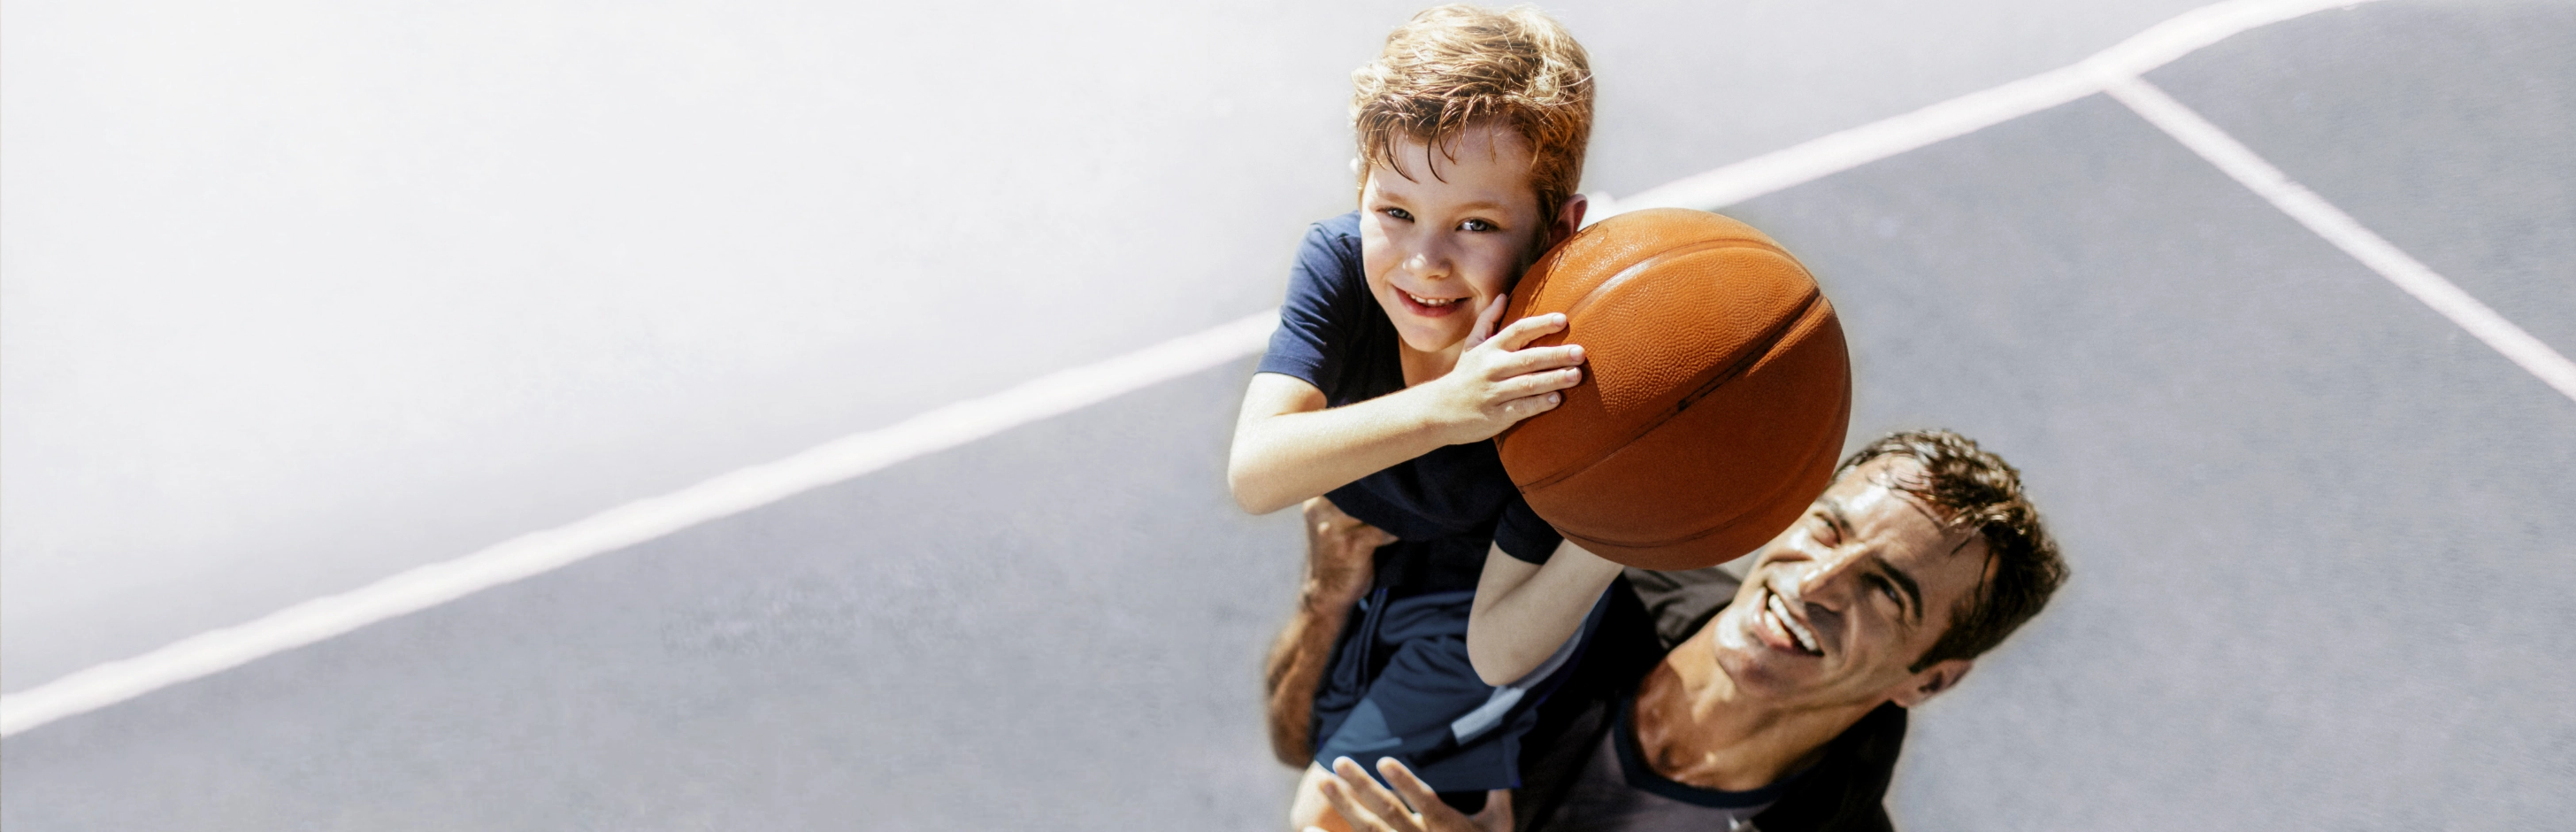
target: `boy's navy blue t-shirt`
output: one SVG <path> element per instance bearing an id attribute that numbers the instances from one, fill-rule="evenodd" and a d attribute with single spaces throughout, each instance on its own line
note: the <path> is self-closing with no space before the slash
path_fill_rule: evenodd
<path id="1" fill-rule="evenodd" d="M 1462 567 L 1464 587 L 1472 588 L 1490 543 L 1519 560 L 1543 564 L 1563 538 L 1528 506 L 1502 466 L 1494 442 L 1481 441 L 1444 447 L 1361 478 L 1326 495 L 1341 511 L 1399 537 L 1398 548 Z M 1367 287 L 1361 259 L 1357 211 L 1314 224 L 1298 250 L 1280 323 L 1258 370 L 1303 379 L 1323 392 L 1332 408 L 1395 392 L 1404 387 L 1396 330 Z M 1402 581 L 1418 592 L 1454 588 L 1461 583 L 1460 568 L 1414 569 Z M 1382 550 L 1380 568 L 1382 578 L 1390 566 Z"/>

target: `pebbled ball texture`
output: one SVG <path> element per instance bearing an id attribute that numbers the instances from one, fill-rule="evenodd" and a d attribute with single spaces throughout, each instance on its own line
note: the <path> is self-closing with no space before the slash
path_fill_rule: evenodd
<path id="1" fill-rule="evenodd" d="M 1505 320 L 1555 312 L 1567 314 L 1568 328 L 1536 344 L 1576 343 L 1586 348 L 1585 376 L 1556 409 L 1514 425 L 1497 439 L 1503 464 L 1534 510 L 1577 545 L 1616 562 L 1652 570 L 1694 569 L 1748 554 L 1793 523 L 1827 485 L 1845 437 L 1851 402 L 1848 353 L 1836 314 L 1806 269 L 1777 244 L 1749 225 L 1704 211 L 1650 208 L 1609 218 L 1565 241 L 1541 258 L 1514 290 Z"/>

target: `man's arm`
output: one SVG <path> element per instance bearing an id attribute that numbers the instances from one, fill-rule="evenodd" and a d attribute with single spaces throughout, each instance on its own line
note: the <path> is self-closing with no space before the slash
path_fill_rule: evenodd
<path id="1" fill-rule="evenodd" d="M 1622 567 L 1565 541 L 1544 564 L 1532 564 L 1505 553 L 1498 545 L 1490 549 L 1471 610 L 1467 646 L 1472 666 L 1486 684 L 1500 686 L 1518 681 L 1547 661 L 1577 631 L 1606 587 L 1621 573 Z"/>
<path id="2" fill-rule="evenodd" d="M 1444 376 L 1378 398 L 1328 410 L 1324 393 L 1301 379 L 1274 373 L 1257 373 L 1248 387 L 1229 457 L 1228 484 L 1239 505 L 1252 513 L 1269 513 L 1444 446 L 1488 439 L 1521 420 L 1558 406 L 1561 391 L 1580 382 L 1581 347 L 1564 346 L 1524 349 L 1530 341 L 1565 328 L 1565 316 L 1552 313 L 1523 319 L 1484 339 L 1506 307 L 1499 295 L 1478 323 L 1455 367 Z"/>
<path id="3" fill-rule="evenodd" d="M 1308 552 L 1297 610 L 1277 638 L 1265 664 L 1266 708 L 1274 755 L 1287 766 L 1304 769 L 1314 746 L 1310 732 L 1312 700 L 1336 639 L 1351 607 L 1369 590 L 1374 550 L 1396 538 L 1345 514 L 1327 500 L 1317 496 L 1304 504 Z"/>

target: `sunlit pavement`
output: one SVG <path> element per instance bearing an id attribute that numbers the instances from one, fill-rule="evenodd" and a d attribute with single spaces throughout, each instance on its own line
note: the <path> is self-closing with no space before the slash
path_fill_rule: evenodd
<path id="1" fill-rule="evenodd" d="M 2565 716 L 2576 593 L 2576 407 L 2114 103 L 2097 96 L 1727 209 L 1799 252 L 1843 310 L 1859 373 L 1855 439 L 1898 427 L 1946 425 L 1979 438 L 2021 466 L 2073 559 L 2076 577 L 2047 613 L 1916 718 L 1892 802 L 1899 823 L 1915 829 L 2547 827 L 2570 811 L 2576 723 Z M 1242 362 L 6 740 L 0 762 L 0 823 L 15 829 L 1268 828 L 1281 815 L 1287 774 L 1268 759 L 1258 720 L 1258 654 L 1290 603 L 1297 552 L 1293 519 L 1240 516 L 1222 493 L 1223 443 L 1249 362 Z M 2576 14 L 2565 7 L 2394 4 L 2321 14 L 2235 37 L 2147 76 L 2291 175 L 2564 353 L 2576 353 Z M 1334 210 L 1346 191 L 1284 184 L 1240 238 L 1193 244 L 1191 269 L 1155 267 L 1122 292 L 1189 295 L 1183 312 L 1113 294 L 1056 316 L 1078 346 L 1020 353 L 1067 367 L 1272 303 L 1297 222 Z M 831 411 L 877 415 L 785 438 L 737 422 L 738 444 L 697 453 L 779 452 L 1024 376 L 999 349 L 949 382 Z M 1648 174 L 1618 162 L 1653 139 L 1604 131 L 1593 187 L 1627 193 L 1734 157 Z M 117 655 L 58 648 L 41 673 L 16 669 L 26 633 L 11 620 L 9 690 L 185 634 L 138 628 Z M 1325 57 L 1301 120 L 1332 116 L 1334 82 L 1368 50 L 1362 43 Z M 1250 202 L 1225 186 L 1172 180 L 1126 190 L 1140 206 L 1177 189 L 1202 205 Z M 1287 141 L 1328 181 L 1344 156 L 1329 122 Z M 1598 54 L 1623 34 L 1571 11 L 1565 18 Z M 1070 274 L 1105 274 L 1124 252 L 1104 243 Z M 1045 309 L 922 305 L 1034 322 Z M 862 362 L 890 390 L 939 368 L 890 369 Z M 704 473 L 670 462 L 656 474 L 677 484 Z M 607 489 L 556 485 L 558 506 Z M 1216 223 L 1227 215 L 1191 206 L 1174 221 Z"/>

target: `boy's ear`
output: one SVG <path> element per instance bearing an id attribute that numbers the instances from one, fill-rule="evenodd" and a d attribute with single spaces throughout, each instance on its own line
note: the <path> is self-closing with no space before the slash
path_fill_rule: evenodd
<path id="1" fill-rule="evenodd" d="M 1890 700 L 1901 707 L 1912 708 L 1935 695 L 1954 686 L 1966 676 L 1973 666 L 1973 661 L 1966 659 L 1948 659 L 1928 667 L 1912 676 L 1890 696 Z"/>
<path id="2" fill-rule="evenodd" d="M 1582 222 L 1588 208 L 1588 196 L 1576 194 L 1569 197 L 1561 206 L 1549 227 L 1547 243 L 1542 249 L 1551 247 L 1569 237 L 1582 228 Z"/>

